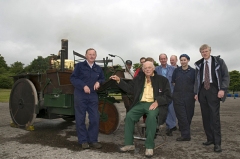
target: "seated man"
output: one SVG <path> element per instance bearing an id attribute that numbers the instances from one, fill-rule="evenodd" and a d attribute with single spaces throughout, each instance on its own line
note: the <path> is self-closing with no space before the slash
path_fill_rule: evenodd
<path id="1" fill-rule="evenodd" d="M 133 93 L 134 97 L 133 102 L 129 111 L 126 115 L 125 124 L 125 130 L 124 137 L 125 135 L 124 144 L 126 145 L 119 150 L 123 152 L 129 151 L 135 149 L 133 142 L 134 125 L 144 113 L 147 115 L 146 124 L 146 135 L 147 133 L 145 144 L 146 149 L 145 156 L 149 157 L 153 156 L 153 149 L 155 145 L 154 142 L 154 138 L 156 131 L 157 125 L 157 121 L 156 119 L 159 113 L 160 115 L 160 124 L 163 124 L 165 122 L 167 113 L 168 106 L 171 101 L 171 92 L 169 83 L 167 78 L 157 74 L 155 71 L 155 67 L 153 63 L 148 61 L 143 64 L 143 70 L 144 74 L 140 74 L 131 81 L 127 83 L 119 78 L 119 77 L 115 75 L 110 77 L 112 79 L 117 81 L 119 87 L 123 90 L 129 93 Z"/>

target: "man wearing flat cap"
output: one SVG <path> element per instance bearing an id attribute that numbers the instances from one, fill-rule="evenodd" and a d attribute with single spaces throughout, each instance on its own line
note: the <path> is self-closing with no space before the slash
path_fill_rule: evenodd
<path id="1" fill-rule="evenodd" d="M 133 79 L 134 74 L 131 70 L 132 66 L 132 61 L 131 60 L 127 60 L 125 63 L 126 68 L 124 73 L 124 77 L 127 79 Z"/>
<path id="2" fill-rule="evenodd" d="M 129 79 L 133 79 L 134 75 L 134 74 L 135 73 L 131 72 L 132 62 L 131 60 L 126 60 L 125 65 L 126 68 L 124 74 L 124 78 Z M 122 93 L 122 100 L 124 101 L 124 105 L 126 109 L 126 113 L 130 110 L 130 106 L 131 106 L 133 100 L 132 97 L 124 93 Z"/>

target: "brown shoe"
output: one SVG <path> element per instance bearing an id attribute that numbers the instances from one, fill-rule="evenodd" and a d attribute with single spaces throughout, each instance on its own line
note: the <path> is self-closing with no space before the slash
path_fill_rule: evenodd
<path id="1" fill-rule="evenodd" d="M 135 145 L 127 145 L 120 148 L 121 153 L 122 152 L 132 151 L 135 150 Z"/>
<path id="2" fill-rule="evenodd" d="M 96 142 L 94 143 L 90 143 L 89 146 L 94 148 L 98 149 L 102 148 L 102 145 L 100 143 Z"/>
<path id="3" fill-rule="evenodd" d="M 145 154 L 145 156 L 149 158 L 153 156 L 153 149 L 146 149 Z"/>
<path id="4" fill-rule="evenodd" d="M 87 143 L 82 143 L 82 149 L 89 149 L 89 144 Z"/>

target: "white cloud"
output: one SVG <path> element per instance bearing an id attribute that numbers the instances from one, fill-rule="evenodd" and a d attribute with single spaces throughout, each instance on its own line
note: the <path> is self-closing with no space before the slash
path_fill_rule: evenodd
<path id="1" fill-rule="evenodd" d="M 220 55 L 224 58 L 230 70 L 240 70 L 238 63 L 240 49 L 238 47 L 240 39 L 240 24 L 238 15 L 240 14 L 240 2 L 237 0 L 226 1 L 226 0 L 213 1 L 205 0 L 193 1 L 189 0 L 183 1 L 177 0 L 167 1 L 151 0 L 147 1 L 141 0 L 128 0 L 117 1 L 105 0 L 101 1 L 95 0 L 71 0 L 69 1 L 57 0 L 46 1 L 27 0 L 17 1 L 10 0 L 6 1 L 0 1 L 0 53 L 4 57 L 8 64 L 18 61 L 28 64 L 37 56 L 41 56 L 45 57 L 53 53 L 57 54 L 61 46 L 61 39 L 65 38 L 69 40 L 69 58 L 72 58 L 72 49 L 83 54 L 87 48 L 94 47 L 98 52 L 98 58 L 101 59 L 111 53 L 121 56 L 124 60 L 131 59 L 134 63 L 138 62 L 140 57 L 153 57 L 157 62 L 159 53 L 165 52 L 169 56 L 173 54 L 178 55 L 185 53 L 191 57 L 191 66 L 193 66 L 193 62 L 201 58 L 200 54 L 198 50 L 201 45 L 206 43 L 212 46 L 212 55 Z M 121 63 L 120 59 L 114 58 L 114 63 Z"/>

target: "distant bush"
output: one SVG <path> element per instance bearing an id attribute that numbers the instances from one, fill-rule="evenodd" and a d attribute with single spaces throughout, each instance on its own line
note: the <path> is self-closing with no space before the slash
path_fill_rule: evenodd
<path id="1" fill-rule="evenodd" d="M 7 75 L 0 75 L 0 88 L 8 89 L 12 88 L 13 82 L 13 78 L 12 78 Z"/>

